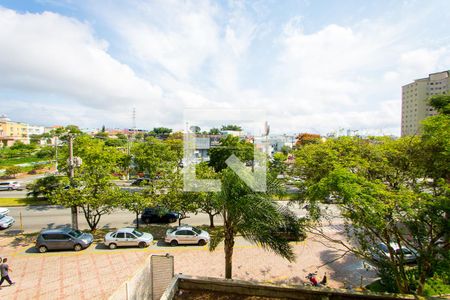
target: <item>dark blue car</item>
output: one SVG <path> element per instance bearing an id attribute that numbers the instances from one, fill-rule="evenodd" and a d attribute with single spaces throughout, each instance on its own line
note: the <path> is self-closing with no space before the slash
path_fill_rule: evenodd
<path id="1" fill-rule="evenodd" d="M 175 212 L 172 212 L 164 208 L 160 207 L 157 207 L 153 208 L 145 208 L 141 216 L 142 221 L 147 224 L 152 223 L 172 223 L 176 222 L 179 218 L 179 214 Z"/>

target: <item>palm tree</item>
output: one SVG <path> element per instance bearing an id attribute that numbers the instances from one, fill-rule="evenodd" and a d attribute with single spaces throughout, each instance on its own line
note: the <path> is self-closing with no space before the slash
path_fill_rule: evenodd
<path id="1" fill-rule="evenodd" d="M 247 240 L 261 246 L 266 250 L 270 250 L 290 261 L 294 261 L 295 257 L 292 248 L 283 236 L 276 234 L 278 228 L 283 227 L 286 221 L 286 215 L 271 198 L 274 190 L 278 187 L 276 181 L 272 180 L 268 180 L 268 191 L 264 193 L 252 191 L 232 170 L 228 169 L 222 170 L 222 190 L 218 193 L 218 197 L 221 207 L 221 212 L 224 222 L 224 232 L 212 240 L 210 244 L 210 250 L 213 251 L 221 241 L 224 241 L 225 261 L 225 278 L 232 279 L 232 258 L 236 234 L 240 234 Z"/>

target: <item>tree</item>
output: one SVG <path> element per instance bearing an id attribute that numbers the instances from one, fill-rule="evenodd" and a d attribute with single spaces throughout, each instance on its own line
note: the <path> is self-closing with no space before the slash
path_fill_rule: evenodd
<path id="1" fill-rule="evenodd" d="M 229 135 L 220 139 L 220 145 L 217 147 L 209 149 L 209 154 L 210 158 L 209 165 L 214 168 L 215 172 L 219 172 L 227 167 L 226 163 L 225 161 L 233 154 L 237 156 L 241 160 L 245 162 L 253 161 L 253 151 L 254 145 L 246 141 L 242 140 L 236 137 Z"/>
<path id="2" fill-rule="evenodd" d="M 432 107 L 436 109 L 439 113 L 446 115 L 450 115 L 450 96 L 448 95 L 435 95 L 430 98 L 429 103 Z"/>
<path id="3" fill-rule="evenodd" d="M 6 167 L 5 174 L 6 176 L 16 178 L 16 177 L 19 173 L 23 172 L 23 168 L 19 166 L 11 166 L 7 168 Z"/>
<path id="4" fill-rule="evenodd" d="M 211 192 L 195 192 L 196 200 L 199 210 L 204 213 L 208 214 L 210 222 L 210 228 L 214 228 L 214 217 L 220 214 L 221 207 L 219 199 L 217 193 Z M 207 163 L 202 162 L 196 166 L 196 177 L 199 179 L 218 179 L 220 178 L 219 174 L 215 173 L 213 168 L 208 166 Z"/>
<path id="5" fill-rule="evenodd" d="M 50 146 L 44 146 L 43 148 L 42 146 L 36 154 L 37 159 L 38 158 L 47 159 L 52 159 L 55 155 L 55 151 L 54 147 Z"/>
<path id="6" fill-rule="evenodd" d="M 269 188 L 267 193 L 255 192 L 250 189 L 231 169 L 227 168 L 222 171 L 222 190 L 218 194 L 218 198 L 222 207 L 221 212 L 224 222 L 224 232 L 210 243 L 210 249 L 214 250 L 221 241 L 224 240 L 225 260 L 225 277 L 231 279 L 232 277 L 232 261 L 235 238 L 236 234 L 241 234 L 245 239 L 253 243 L 258 244 L 265 249 L 269 249 L 280 255 L 290 261 L 295 260 L 295 256 L 287 240 L 282 236 L 274 234 L 274 228 L 278 228 L 284 226 L 285 220 L 276 203 L 271 200 L 271 196 L 276 185 L 274 180 L 269 180 Z"/>
<path id="7" fill-rule="evenodd" d="M 163 176 L 173 171 L 179 165 L 179 157 L 181 155 L 181 145 L 179 142 L 177 148 L 176 143 L 162 141 L 153 137 L 149 137 L 142 143 L 134 144 L 131 151 L 134 156 L 134 161 L 136 172 L 143 172 L 147 174 L 149 178 L 154 178 Z"/>
<path id="8" fill-rule="evenodd" d="M 150 207 L 155 205 L 152 198 L 148 197 L 145 192 L 139 191 L 122 191 L 119 199 L 118 200 L 119 206 L 123 208 L 131 211 L 135 213 L 136 217 L 136 228 L 139 229 L 139 215 L 143 212 L 145 208 Z"/>
<path id="9" fill-rule="evenodd" d="M 166 138 L 171 134 L 172 130 L 172 129 L 164 127 L 155 127 L 150 133 L 149 131 L 149 135 L 152 136 L 162 139 Z"/>
<path id="10" fill-rule="evenodd" d="M 287 168 L 287 166 L 285 162 L 287 159 L 287 155 L 284 154 L 280 152 L 278 152 L 274 154 L 272 160 L 271 160 L 269 165 L 269 169 L 275 176 L 280 174 L 284 174 L 286 172 Z"/>
<path id="11" fill-rule="evenodd" d="M 312 216 L 317 219 L 318 215 L 317 203 L 331 195 L 337 195 L 341 202 L 339 206 L 346 223 L 345 229 L 349 243 L 341 240 L 333 240 L 321 231 L 317 231 L 331 242 L 339 244 L 346 248 L 346 253 L 353 253 L 369 261 L 378 268 L 381 277 L 386 278 L 385 282 L 395 282 L 393 292 L 411 293 L 415 291 L 422 295 L 426 281 L 446 256 L 437 242 L 449 231 L 449 223 L 444 217 L 449 212 L 448 195 L 448 186 L 442 178 L 444 172 L 429 169 L 430 165 L 449 165 L 442 156 L 433 154 L 436 151 L 426 147 L 424 141 L 417 137 L 394 140 L 387 138 L 371 138 L 367 139 L 343 137 L 336 139 L 331 139 L 322 144 L 314 144 L 306 145 L 295 152 L 297 158 L 295 171 L 303 178 L 301 191 L 304 198 L 310 201 L 312 207 Z M 402 252 L 396 252 L 390 244 L 395 242 L 401 248 L 414 249 L 418 252 L 417 267 L 413 269 L 408 268 Z M 384 256 L 374 245 L 381 243 L 387 245 L 390 256 Z M 374 259 L 375 252 L 382 259 Z M 450 138 L 445 143 L 448 149 Z"/>
<path id="12" fill-rule="evenodd" d="M 240 126 L 236 125 L 228 124 L 230 125 L 222 125 L 221 130 L 222 131 L 242 131 L 242 128 Z"/>
<path id="13" fill-rule="evenodd" d="M 50 199 L 53 203 L 66 206 L 74 206 L 81 207 L 85 218 L 91 231 L 95 231 L 103 215 L 110 213 L 117 204 L 116 202 L 120 197 L 122 195 L 119 187 L 108 181 L 101 172 L 98 172 L 93 168 L 93 173 L 85 173 L 84 175 L 76 179 L 76 184 L 67 189 L 59 189 L 54 193 L 50 195 Z"/>
<path id="14" fill-rule="evenodd" d="M 64 176 L 56 176 L 52 175 L 41 178 L 37 179 L 34 183 L 31 184 L 26 188 L 31 191 L 27 193 L 27 197 L 31 197 L 35 199 L 41 197 L 45 199 L 49 199 L 52 194 L 59 189 L 66 187 L 69 183 L 68 178 Z"/>
<path id="15" fill-rule="evenodd" d="M 210 135 L 220 135 L 221 133 L 220 129 L 218 128 L 211 128 L 209 132 Z"/>
<path id="16" fill-rule="evenodd" d="M 197 134 L 201 132 L 201 128 L 198 126 L 194 125 L 189 128 L 192 132 Z"/>
<path id="17" fill-rule="evenodd" d="M 183 192 L 183 185 L 182 174 L 179 172 L 174 172 L 166 175 L 164 183 L 164 188 L 160 188 L 161 194 L 159 199 L 159 203 L 165 208 L 169 209 L 169 210 L 178 212 L 180 214 L 179 219 L 179 225 L 181 225 L 182 220 L 188 218 L 188 213 L 196 213 L 198 209 L 198 193 Z"/>
<path id="18" fill-rule="evenodd" d="M 301 133 L 296 138 L 296 147 L 301 146 L 309 144 L 316 144 L 320 142 L 320 136 L 319 134 Z"/>
<path id="19" fill-rule="evenodd" d="M 86 135 L 80 135 L 75 138 L 74 143 L 74 156 L 82 158 L 83 164 L 75 169 L 75 177 L 72 182 L 70 188 L 61 188 L 51 195 L 50 200 L 54 203 L 66 206 L 77 206 L 81 207 L 87 222 L 92 231 L 96 229 L 102 215 L 109 213 L 117 204 L 117 199 L 120 199 L 120 190 L 116 185 L 111 182 L 111 174 L 118 170 L 118 163 L 125 154 L 113 147 L 106 146 L 103 140 L 93 138 Z M 61 149 L 60 164 L 62 170 L 68 170 L 67 162 L 68 154 L 68 149 L 66 145 Z"/>

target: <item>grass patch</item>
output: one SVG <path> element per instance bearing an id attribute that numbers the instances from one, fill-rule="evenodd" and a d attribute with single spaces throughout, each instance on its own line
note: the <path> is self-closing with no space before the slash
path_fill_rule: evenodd
<path id="1" fill-rule="evenodd" d="M 19 164 L 32 163 L 44 161 L 48 161 L 49 160 L 45 159 L 34 157 L 23 157 L 19 158 L 14 158 L 2 159 L 2 161 L 0 164 L 0 168 L 2 168 Z"/>
<path id="2" fill-rule="evenodd" d="M 22 206 L 39 205 L 49 205 L 50 203 L 46 200 L 42 199 L 24 198 L 0 198 L 0 206 L 3 207 L 7 206 L 8 207 Z"/>

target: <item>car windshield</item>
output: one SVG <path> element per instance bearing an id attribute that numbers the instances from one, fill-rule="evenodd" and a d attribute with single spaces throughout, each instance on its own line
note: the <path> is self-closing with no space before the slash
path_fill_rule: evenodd
<path id="1" fill-rule="evenodd" d="M 69 234 L 69 235 L 76 238 L 80 237 L 82 234 L 82 232 L 78 230 L 73 230 L 67 233 Z"/>
<path id="2" fill-rule="evenodd" d="M 5 216 L 1 214 L 0 215 L 0 219 L 3 219 Z"/>
<path id="3" fill-rule="evenodd" d="M 197 228 L 193 227 L 192 228 L 192 229 L 195 233 L 200 234 L 201 232 L 201 230 Z"/>
<path id="4" fill-rule="evenodd" d="M 140 237 L 144 234 L 143 233 L 139 231 L 135 230 L 134 229 L 133 233 L 135 236 Z"/>

